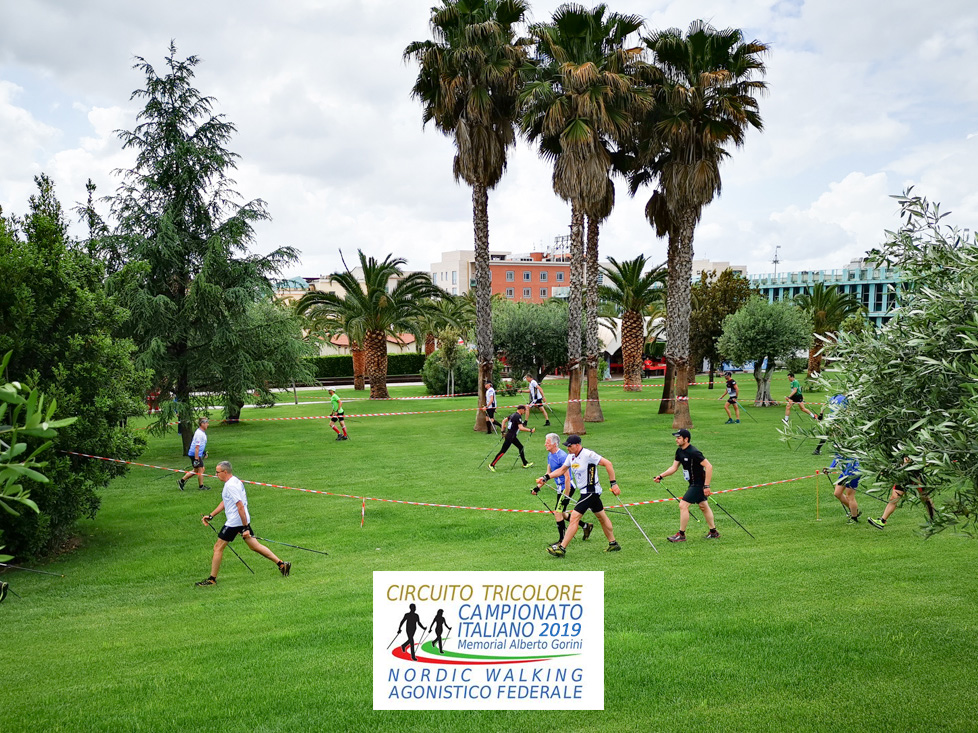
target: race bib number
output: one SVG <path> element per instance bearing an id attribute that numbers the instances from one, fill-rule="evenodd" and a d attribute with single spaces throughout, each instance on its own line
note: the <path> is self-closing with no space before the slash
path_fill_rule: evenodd
<path id="1" fill-rule="evenodd" d="M 687 469 L 683 469 L 683 473 L 684 479 L 688 482 L 690 479 L 690 473 Z"/>

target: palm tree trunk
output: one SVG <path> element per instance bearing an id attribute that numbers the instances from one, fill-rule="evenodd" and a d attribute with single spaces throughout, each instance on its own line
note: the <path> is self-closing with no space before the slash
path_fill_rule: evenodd
<path id="1" fill-rule="evenodd" d="M 586 329 L 587 373 L 587 400 L 584 416 L 584 422 L 603 422 L 604 418 L 600 403 L 598 384 L 599 379 L 598 368 L 600 344 L 598 336 L 598 259 L 599 221 L 590 215 L 587 219 L 587 281 L 585 310 L 587 318 Z"/>
<path id="2" fill-rule="evenodd" d="M 484 185 L 475 184 L 472 188 L 476 286 L 476 333 L 479 380 L 477 387 L 477 408 L 473 430 L 480 432 L 485 431 L 485 394 L 484 385 L 491 380 L 494 364 L 489 253 L 488 191 Z"/>
<path id="3" fill-rule="evenodd" d="M 425 335 L 424 352 L 426 357 L 431 355 L 435 351 L 436 347 L 436 342 L 434 334 L 429 332 Z"/>
<path id="4" fill-rule="evenodd" d="M 367 331 L 365 338 L 366 363 L 367 373 L 370 383 L 370 399 L 385 399 L 389 397 L 386 381 L 387 377 L 387 346 L 385 334 L 380 331 Z"/>
<path id="5" fill-rule="evenodd" d="M 641 314 L 633 310 L 623 312 L 621 329 L 622 333 L 622 356 L 624 376 L 624 390 L 632 392 L 642 391 L 642 356 L 645 332 L 645 322 Z"/>
<path id="6" fill-rule="evenodd" d="M 582 289 L 584 252 L 583 221 L 584 217 L 583 209 L 576 199 L 572 204 L 570 285 L 568 315 L 569 322 L 568 335 L 568 364 L 569 380 L 568 403 L 565 415 L 564 432 L 582 435 L 586 432 L 580 403 L 582 376 L 581 341 Z"/>
<path id="7" fill-rule="evenodd" d="M 692 429 L 688 402 L 690 342 L 689 335 L 691 308 L 691 277 L 693 250 L 692 246 L 695 223 L 693 211 L 685 210 L 676 214 L 675 229 L 670 230 L 667 301 L 667 352 L 675 366 L 675 406 L 673 428 Z"/>
<path id="8" fill-rule="evenodd" d="M 354 389 L 360 391 L 365 389 L 364 377 L 365 369 L 365 355 L 363 347 L 356 340 L 350 342 L 354 376 Z"/>
<path id="9" fill-rule="evenodd" d="M 658 414 L 673 414 L 675 410 L 674 390 L 675 374 L 675 366 L 670 356 L 666 355 L 666 368 L 664 374 L 664 380 L 663 391 L 658 412 Z"/>

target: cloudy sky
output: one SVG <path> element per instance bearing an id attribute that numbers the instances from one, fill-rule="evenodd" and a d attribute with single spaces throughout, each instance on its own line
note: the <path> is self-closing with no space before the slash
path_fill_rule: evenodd
<path id="1" fill-rule="evenodd" d="M 301 262 L 286 275 L 326 275 L 340 267 L 338 251 L 404 256 L 412 268 L 426 270 L 442 251 L 472 247 L 470 191 L 451 178 L 453 144 L 432 127 L 421 128 L 421 109 L 408 95 L 416 70 L 400 60 L 407 43 L 428 37 L 429 0 L 293 0 L 284 4 L 251 0 L 172 0 L 164 4 L 115 1 L 0 0 L 0 204 L 5 214 L 24 213 L 36 173 L 50 174 L 66 209 L 85 198 L 84 182 L 91 177 L 102 195 L 115 191 L 120 179 L 112 172 L 131 163 L 114 131 L 133 127 L 138 107 L 129 97 L 144 81 L 132 65 L 142 55 L 162 73 L 167 44 L 174 39 L 180 56 L 198 55 L 197 86 L 239 130 L 230 147 L 242 157 L 235 178 L 243 198 L 264 198 L 274 219 L 259 228 L 255 251 L 289 244 L 301 250 Z M 736 27 L 772 48 L 766 59 L 770 92 L 760 103 L 766 130 L 753 134 L 723 167 L 723 196 L 708 207 L 695 237 L 696 257 L 746 264 L 751 273 L 770 272 L 776 245 L 780 245 L 778 270 L 837 268 L 881 241 L 884 229 L 898 227 L 897 209 L 890 197 L 908 185 L 952 211 L 952 222 L 972 228 L 978 223 L 978 5 L 972 0 L 779 0 L 615 0 L 610 9 L 642 15 L 650 28 L 685 27 L 699 17 L 719 28 Z M 511 155 L 506 178 L 490 196 L 491 247 L 520 252 L 543 247 L 568 230 L 569 208 L 552 193 L 549 168 L 522 142 Z M 666 248 L 644 221 L 645 191 L 632 198 L 619 186 L 618 204 L 602 233 L 602 252 L 622 259 L 642 253 L 663 261 Z M 559 3 L 539 0 L 532 4 L 533 20 L 546 20 Z"/>

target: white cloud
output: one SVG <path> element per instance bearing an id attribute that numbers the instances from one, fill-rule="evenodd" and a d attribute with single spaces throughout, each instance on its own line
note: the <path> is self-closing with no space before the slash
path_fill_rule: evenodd
<path id="1" fill-rule="evenodd" d="M 423 270 L 445 250 L 472 246 L 470 190 L 452 179 L 453 145 L 431 126 L 422 131 L 420 106 L 409 97 L 416 68 L 401 61 L 402 50 L 411 41 L 427 37 L 430 0 L 303 0 L 276 6 L 254 0 L 172 1 L 163 15 L 157 6 L 97 0 L 83 4 L 26 2 L 0 4 L 0 203 L 6 211 L 23 211 L 37 171 L 52 174 L 65 207 L 84 199 L 84 182 L 91 176 L 105 195 L 119 185 L 111 170 L 130 165 L 131 151 L 122 151 L 114 129 L 131 129 L 139 104 L 128 97 L 143 81 L 132 57 L 142 55 L 161 73 L 168 43 L 175 38 L 179 56 L 200 55 L 196 84 L 239 129 L 229 147 L 243 157 L 235 180 L 244 199 L 265 198 L 274 220 L 258 227 L 258 251 L 288 244 L 302 249 L 302 262 L 291 274 L 326 274 L 340 266 L 336 249 L 407 256 L 412 266 Z M 684 27 L 701 17 L 718 27 L 743 27 L 746 37 L 768 42 L 769 95 L 760 101 L 766 130 L 753 134 L 723 167 L 723 195 L 707 207 L 696 235 L 696 256 L 746 263 L 752 271 L 767 271 L 776 245 L 784 268 L 840 267 L 881 239 L 883 229 L 896 225 L 896 207 L 887 197 L 911 183 L 973 226 L 978 210 L 972 175 L 978 165 L 974 121 L 978 114 L 978 75 L 973 74 L 973 49 L 978 46 L 978 9 L 964 0 L 932 0 L 925 13 L 908 0 L 886 4 L 816 0 L 620 0 L 612 9 L 645 16 L 654 27 Z M 492 247 L 524 252 L 567 232 L 570 208 L 552 193 L 550 167 L 522 142 L 511 154 L 508 172 L 489 200 Z M 602 230 L 602 252 L 624 259 L 642 252 L 659 262 L 666 251 L 643 217 L 647 190 L 631 199 L 620 185 L 616 209 Z M 534 19 L 546 20 L 559 1 L 535 2 Z M 45 28 L 45 33 L 23 33 L 24 28 Z"/>

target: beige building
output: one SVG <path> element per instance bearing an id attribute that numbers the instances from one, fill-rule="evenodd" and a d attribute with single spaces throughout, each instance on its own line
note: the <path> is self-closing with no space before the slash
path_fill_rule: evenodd
<path id="1" fill-rule="evenodd" d="M 694 282 L 698 282 L 703 272 L 708 272 L 715 271 L 718 275 L 727 269 L 731 269 L 736 274 L 746 278 L 747 276 L 747 268 L 743 265 L 732 265 L 730 262 L 705 260 L 694 260 L 692 263 L 692 278 Z"/>

